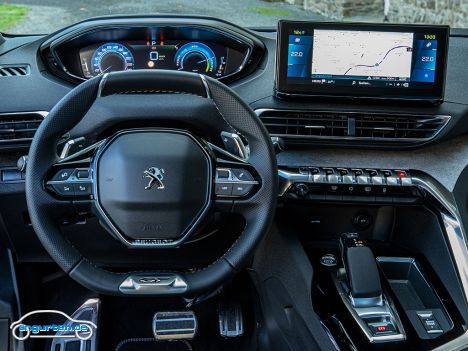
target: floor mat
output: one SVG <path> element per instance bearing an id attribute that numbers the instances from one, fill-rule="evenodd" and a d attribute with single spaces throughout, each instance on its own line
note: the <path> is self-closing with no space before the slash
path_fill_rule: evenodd
<path id="1" fill-rule="evenodd" d="M 191 345 L 186 341 L 158 341 L 153 338 L 129 338 L 121 341 L 116 347 L 115 351 L 193 351 Z"/>

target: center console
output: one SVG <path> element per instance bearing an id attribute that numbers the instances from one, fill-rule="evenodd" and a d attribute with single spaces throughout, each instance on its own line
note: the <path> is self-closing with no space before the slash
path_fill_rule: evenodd
<path id="1" fill-rule="evenodd" d="M 424 172 L 410 169 L 327 167 L 305 165 L 292 167 L 279 166 L 280 200 L 279 218 L 280 228 L 288 233 L 296 233 L 309 257 L 314 270 L 312 301 L 317 312 L 343 350 L 375 350 L 406 349 L 431 350 L 461 335 L 464 317 L 459 313 L 464 313 L 463 285 L 458 285 L 456 276 L 462 274 L 465 260 L 454 253 L 464 249 L 457 246 L 454 235 L 459 236 L 461 228 L 459 214 L 448 193 L 434 179 Z M 448 241 L 455 246 L 447 246 Z"/>
<path id="2" fill-rule="evenodd" d="M 391 342 L 401 341 L 406 339 L 406 335 L 400 319 L 392 301 L 388 295 L 382 290 L 379 273 L 376 262 L 371 250 L 367 247 L 357 233 L 346 233 L 341 236 L 340 243 L 342 260 L 344 268 L 339 269 L 332 273 L 335 286 L 344 304 L 369 341 L 370 343 Z"/>

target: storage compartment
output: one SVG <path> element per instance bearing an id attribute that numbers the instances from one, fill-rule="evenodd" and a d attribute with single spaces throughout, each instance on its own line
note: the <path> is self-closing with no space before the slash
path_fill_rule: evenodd
<path id="1" fill-rule="evenodd" d="M 411 258 L 389 257 L 378 257 L 376 259 L 381 270 L 388 282 L 399 303 L 405 311 L 407 316 L 413 325 L 419 337 L 423 339 L 431 339 L 439 336 L 452 329 L 453 324 L 445 308 L 431 285 L 425 276 L 415 259 Z"/>

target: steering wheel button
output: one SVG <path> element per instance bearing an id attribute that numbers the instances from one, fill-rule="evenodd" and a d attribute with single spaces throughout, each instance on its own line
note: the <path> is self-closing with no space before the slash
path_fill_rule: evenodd
<path id="1" fill-rule="evenodd" d="M 75 194 L 73 184 L 68 183 L 65 183 L 61 184 L 54 184 L 52 187 L 53 189 L 58 195 L 63 196 L 67 196 L 67 197 L 76 195 Z"/>
<path id="2" fill-rule="evenodd" d="M 233 169 L 232 171 L 234 176 L 239 180 L 242 181 L 253 181 L 254 179 L 250 172 L 246 170 L 242 169 Z"/>
<path id="3" fill-rule="evenodd" d="M 88 179 L 89 177 L 89 170 L 78 170 L 76 174 L 76 177 L 79 179 Z"/>
<path id="4" fill-rule="evenodd" d="M 221 196 L 228 196 L 232 195 L 233 187 L 233 185 L 229 183 L 219 183 L 217 184 L 216 185 L 216 195 Z"/>
<path id="5" fill-rule="evenodd" d="M 244 196 L 248 194 L 252 188 L 254 186 L 251 184 L 234 184 L 232 191 L 232 195 L 235 196 Z"/>
<path id="6" fill-rule="evenodd" d="M 74 186 L 75 195 L 77 196 L 84 195 L 89 195 L 92 193 L 91 190 L 91 183 L 75 183 Z"/>
<path id="7" fill-rule="evenodd" d="M 70 176 L 74 173 L 75 169 L 64 169 L 57 172 L 52 179 L 54 181 L 64 181 L 70 178 Z"/>
<path id="8" fill-rule="evenodd" d="M 220 179 L 229 179 L 230 175 L 230 171 L 227 169 L 217 169 L 217 178 Z"/>

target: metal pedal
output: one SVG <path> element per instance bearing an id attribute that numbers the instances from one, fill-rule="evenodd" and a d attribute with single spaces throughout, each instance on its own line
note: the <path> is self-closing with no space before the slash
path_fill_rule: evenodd
<path id="1" fill-rule="evenodd" d="M 178 312 L 158 312 L 154 314 L 152 327 L 156 340 L 188 340 L 194 338 L 198 327 L 197 319 L 193 311 L 180 311 Z"/>
<path id="2" fill-rule="evenodd" d="M 219 307 L 219 329 L 221 337 L 232 338 L 242 336 L 244 331 L 243 326 L 242 309 L 240 303 L 234 302 L 228 302 L 224 303 L 221 303 Z"/>

